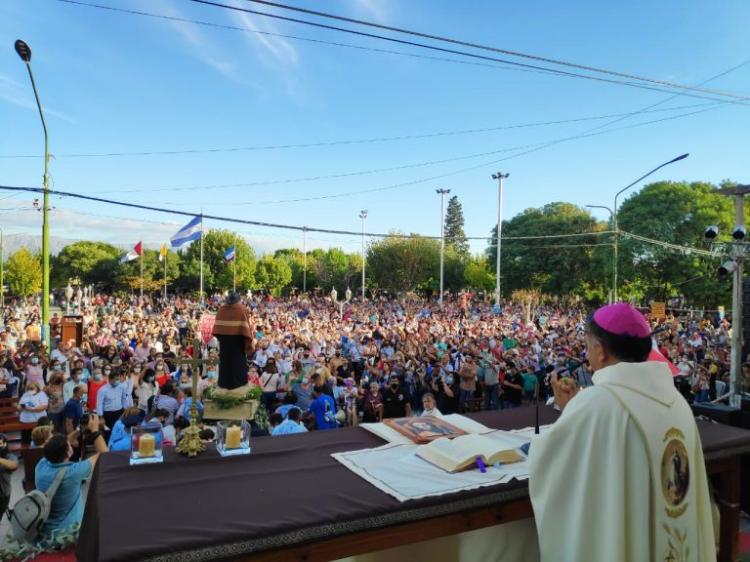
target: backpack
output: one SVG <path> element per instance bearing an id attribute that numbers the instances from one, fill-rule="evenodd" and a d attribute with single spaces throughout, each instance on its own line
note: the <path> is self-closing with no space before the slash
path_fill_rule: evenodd
<path id="1" fill-rule="evenodd" d="M 15 503 L 14 507 L 7 512 L 13 535 L 20 542 L 24 541 L 31 543 L 37 538 L 42 527 L 49 517 L 52 501 L 67 471 L 67 466 L 57 473 L 49 489 L 45 492 L 35 489 L 25 495 Z"/>

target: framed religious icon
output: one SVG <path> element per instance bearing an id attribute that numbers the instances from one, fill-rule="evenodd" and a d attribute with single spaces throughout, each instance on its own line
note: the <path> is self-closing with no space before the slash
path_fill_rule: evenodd
<path id="1" fill-rule="evenodd" d="M 386 419 L 383 423 L 407 437 L 417 444 L 425 444 L 442 437 L 453 438 L 467 434 L 466 432 L 440 418 L 432 416 Z"/>

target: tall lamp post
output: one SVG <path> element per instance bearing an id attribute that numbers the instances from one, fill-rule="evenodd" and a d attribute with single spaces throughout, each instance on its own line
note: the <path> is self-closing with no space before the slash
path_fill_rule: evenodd
<path id="1" fill-rule="evenodd" d="M 41 330 L 42 341 L 46 343 L 48 350 L 50 344 L 49 319 L 50 266 L 49 227 L 48 217 L 49 203 L 49 181 L 48 166 L 49 162 L 48 135 L 45 119 L 31 67 L 31 48 L 21 39 L 15 41 L 15 50 L 26 66 L 28 72 L 35 97 L 44 133 L 44 148 L 45 146 L 43 184 L 44 188 L 43 203 L 43 220 L 42 243 L 43 273 L 41 305 L 42 309 Z"/>
<path id="2" fill-rule="evenodd" d="M 361 290 L 361 294 L 362 302 L 366 301 L 365 300 L 365 287 L 366 277 L 365 268 L 366 264 L 365 243 L 365 224 L 368 214 L 368 210 L 361 210 L 359 216 L 362 221 L 362 238 L 361 242 L 362 262 L 362 271 Z"/>
<path id="3" fill-rule="evenodd" d="M 614 239 L 614 243 L 613 290 L 613 302 L 618 302 L 618 262 L 619 240 L 618 212 L 617 201 L 620 195 L 660 169 L 666 166 L 682 160 L 688 157 L 690 153 L 686 153 L 661 164 L 635 180 L 617 192 L 614 198 L 614 205 L 611 211 L 613 219 Z"/>
<path id="4" fill-rule="evenodd" d="M 609 293 L 609 303 L 612 304 L 615 300 L 615 289 L 617 274 L 616 276 L 617 262 L 617 258 L 615 249 L 615 244 L 613 241 L 613 270 L 612 287 Z M 610 216 L 610 223 L 614 229 L 614 213 L 610 207 L 599 205 L 585 205 L 585 207 L 590 208 L 596 208 L 603 209 L 609 212 Z"/>
<path id="5" fill-rule="evenodd" d="M 498 180 L 498 209 L 497 232 L 496 255 L 496 281 L 495 304 L 499 306 L 501 297 L 501 240 L 502 226 L 503 204 L 503 179 L 509 178 L 509 173 L 505 173 L 497 172 L 496 174 L 492 174 L 492 179 Z"/>
<path id="6" fill-rule="evenodd" d="M 440 240 L 441 244 L 440 249 L 440 275 L 439 298 L 439 304 L 441 307 L 443 303 L 444 281 L 444 252 L 445 248 L 444 229 L 445 225 L 444 208 L 444 199 L 445 195 L 450 193 L 450 189 L 436 189 L 436 193 L 440 195 L 441 199 L 440 224 Z"/>

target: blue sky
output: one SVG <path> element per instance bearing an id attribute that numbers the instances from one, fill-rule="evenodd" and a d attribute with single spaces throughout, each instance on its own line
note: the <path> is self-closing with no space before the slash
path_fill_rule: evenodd
<path id="1" fill-rule="evenodd" d="M 359 231 L 359 209 L 369 209 L 367 231 L 439 234 L 439 198 L 434 188 L 449 187 L 463 204 L 468 236 L 486 236 L 496 220 L 496 185 L 489 176 L 499 170 L 512 174 L 506 183 L 505 217 L 555 200 L 608 205 L 619 188 L 660 163 L 686 151 L 691 157 L 654 175 L 652 179 L 721 181 L 724 177 L 747 182 L 749 107 L 727 104 L 701 114 L 564 143 L 496 163 L 488 163 L 516 153 L 505 152 L 432 165 L 310 181 L 286 181 L 400 167 L 535 144 L 574 135 L 606 122 L 601 120 L 397 141 L 302 148 L 146 156 L 71 158 L 63 154 L 252 147 L 403 136 L 581 118 L 635 111 L 668 98 L 668 94 L 491 66 L 436 61 L 104 11 L 47 0 L 5 0 L 0 9 L 0 156 L 38 154 L 43 150 L 40 125 L 26 71 L 12 48 L 19 36 L 32 46 L 34 72 L 49 122 L 53 185 L 58 189 L 180 209 L 262 221 Z M 522 2 L 423 0 L 330 0 L 295 4 L 496 46 L 693 85 L 748 59 L 750 4 L 741 0 L 710 3 L 695 0 L 659 2 Z M 141 240 L 157 246 L 186 219 L 54 197 L 51 223 L 54 237 L 102 239 L 125 244 Z M 102 4 L 264 31 L 467 61 L 459 58 L 176 0 L 98 0 Z M 7 233 L 39 233 L 40 214 L 29 209 L 29 196 L 0 200 L 0 223 Z M 0 184 L 41 186 L 42 158 L 0 158 Z M 261 251 L 301 245 L 300 233 L 248 226 L 235 228 Z M 706 86 L 750 95 L 750 64 Z M 360 238 L 310 233 L 309 247 L 338 245 L 349 251 L 359 250 Z M 612 126 L 619 127 L 690 112 L 686 109 L 639 115 Z M 287 201 L 398 185 L 412 184 L 377 192 L 292 203 Z M 706 101 L 682 96 L 658 108 L 698 105 Z M 476 169 L 431 180 L 470 166 Z M 254 7 L 241 0 L 226 0 L 233 5 Z M 478 240 L 471 249 L 481 251 L 486 244 Z M 208 221 L 207 227 L 235 227 Z"/>

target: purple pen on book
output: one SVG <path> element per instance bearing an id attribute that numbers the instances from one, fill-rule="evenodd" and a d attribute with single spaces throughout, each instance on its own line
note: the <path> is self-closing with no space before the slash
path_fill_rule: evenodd
<path id="1" fill-rule="evenodd" d="M 487 471 L 486 466 L 482 458 L 483 457 L 477 457 L 476 460 L 477 467 L 478 467 L 481 473 L 486 473 Z"/>

